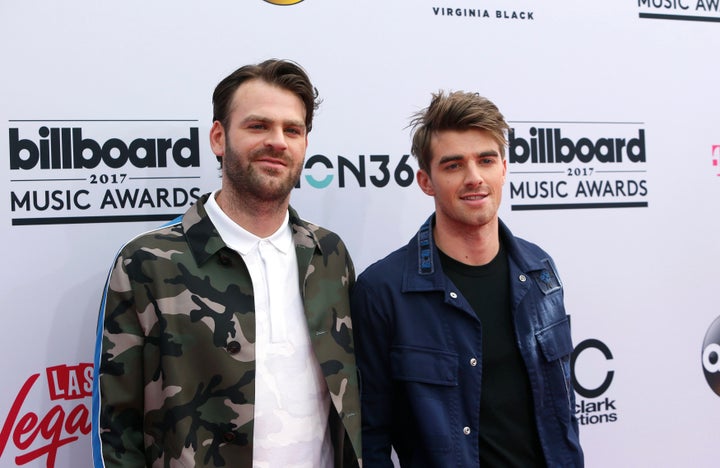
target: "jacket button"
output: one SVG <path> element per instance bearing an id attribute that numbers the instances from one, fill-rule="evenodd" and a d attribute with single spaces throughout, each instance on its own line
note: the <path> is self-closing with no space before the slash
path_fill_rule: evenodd
<path id="1" fill-rule="evenodd" d="M 450 294 L 449 294 L 451 298 L 456 299 L 458 296 L 456 292 L 450 292 Z"/>
<path id="2" fill-rule="evenodd" d="M 463 428 L 463 432 L 465 435 L 469 435 L 471 433 L 471 429 L 467 426 Z"/>
<path id="3" fill-rule="evenodd" d="M 232 442 L 234 439 L 235 441 L 236 435 L 232 432 L 225 432 L 227 433 L 223 434 L 223 438 L 225 442 Z"/>
<path id="4" fill-rule="evenodd" d="M 524 274 L 520 274 L 522 275 L 519 275 L 519 279 L 521 282 L 525 282 L 527 278 L 526 277 Z"/>
<path id="5" fill-rule="evenodd" d="M 236 341 L 231 341 L 233 342 L 228 343 L 226 347 L 227 351 L 231 354 L 236 354 L 240 351 L 241 347 L 240 343 Z"/>
<path id="6" fill-rule="evenodd" d="M 218 260 L 221 265 L 226 266 L 230 266 L 232 262 L 229 256 L 228 256 L 224 254 L 220 254 Z"/>
<path id="7" fill-rule="evenodd" d="M 469 359 L 471 360 L 469 361 L 471 366 L 474 367 L 477 365 L 477 359 L 473 357 L 473 358 Z"/>

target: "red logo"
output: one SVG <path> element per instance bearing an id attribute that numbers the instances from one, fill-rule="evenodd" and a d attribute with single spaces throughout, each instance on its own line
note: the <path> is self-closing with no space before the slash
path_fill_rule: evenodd
<path id="1" fill-rule="evenodd" d="M 718 170 L 717 176 L 720 176 L 719 159 L 720 161 L 720 145 L 712 145 L 712 163 L 714 167 Z"/>
<path id="2" fill-rule="evenodd" d="M 24 411 L 23 406 L 28 395 L 35 386 L 41 374 L 37 373 L 30 376 L 22 386 L 9 411 L 0 431 L 0 459 L 10 441 L 22 454 L 15 457 L 15 464 L 19 466 L 43 457 L 47 457 L 46 467 L 50 468 L 54 467 L 58 449 L 79 439 L 81 434 L 89 435 L 91 428 L 90 411 L 87 405 L 77 401 L 92 396 L 93 365 L 89 363 L 81 363 L 74 366 L 59 365 L 45 369 L 50 400 L 59 402 L 42 415 L 30 410 Z M 74 405 L 60 405 L 61 401 L 71 401 Z"/>

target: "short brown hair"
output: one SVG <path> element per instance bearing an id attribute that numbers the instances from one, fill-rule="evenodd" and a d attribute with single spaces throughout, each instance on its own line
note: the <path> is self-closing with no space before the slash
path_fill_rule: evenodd
<path id="1" fill-rule="evenodd" d="M 318 91 L 312 84 L 306 72 L 297 63 L 286 60 L 270 59 L 260 63 L 242 66 L 221 81 L 216 87 L 212 96 L 213 108 L 213 121 L 219 121 L 226 127 L 234 93 L 241 84 L 252 79 L 258 79 L 292 92 L 299 97 L 304 104 L 306 110 L 305 123 L 307 132 L 311 131 L 314 112 L 322 101 L 318 97 Z"/>
<path id="2" fill-rule="evenodd" d="M 488 131 L 500 146 L 501 157 L 505 158 L 506 132 L 509 127 L 496 105 L 486 98 L 481 96 L 477 93 L 457 91 L 447 93 L 441 91 L 433 93 L 430 105 L 425 109 L 413 114 L 410 124 L 413 133 L 411 149 L 411 153 L 417 158 L 419 168 L 430 174 L 430 164 L 432 157 L 430 148 L 433 133 L 445 130 L 456 130 L 479 129 Z"/>

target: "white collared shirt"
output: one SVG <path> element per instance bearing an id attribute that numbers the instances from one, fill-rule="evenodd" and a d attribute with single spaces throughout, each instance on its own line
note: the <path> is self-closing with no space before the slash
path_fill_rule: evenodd
<path id="1" fill-rule="evenodd" d="M 278 230 L 267 238 L 260 238 L 240 227 L 223 212 L 215 200 L 216 190 L 204 207 L 226 245 L 241 254 L 251 276 L 255 305 L 256 327 L 256 366 L 253 451 L 253 466 L 259 468 L 284 467 L 302 468 L 333 467 L 333 453 L 328 424 L 330 401 L 328 389 L 311 345 L 300 289 L 296 254 L 289 222 L 289 212 Z"/>

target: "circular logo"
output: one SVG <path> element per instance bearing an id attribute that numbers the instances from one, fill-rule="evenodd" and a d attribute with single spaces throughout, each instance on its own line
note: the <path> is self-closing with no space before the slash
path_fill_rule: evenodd
<path id="1" fill-rule="evenodd" d="M 706 380 L 713 391 L 720 396 L 720 316 L 713 321 L 706 334 L 704 339 L 701 359 Z"/>
<path id="2" fill-rule="evenodd" d="M 614 370 L 608 370 L 605 374 L 602 383 L 594 387 L 589 388 L 582 385 L 577 378 L 576 365 L 577 360 L 581 353 L 589 349 L 593 349 L 599 351 L 602 355 L 608 361 L 613 359 L 613 355 L 609 347 L 601 341 L 596 339 L 586 339 L 577 345 L 573 351 L 570 362 L 572 384 L 575 391 L 581 396 L 585 398 L 592 399 L 598 397 L 607 391 L 611 384 L 614 376 Z"/>
<path id="3" fill-rule="evenodd" d="M 304 0 L 264 0 L 268 3 L 270 3 L 276 5 L 293 5 L 301 2 Z"/>

